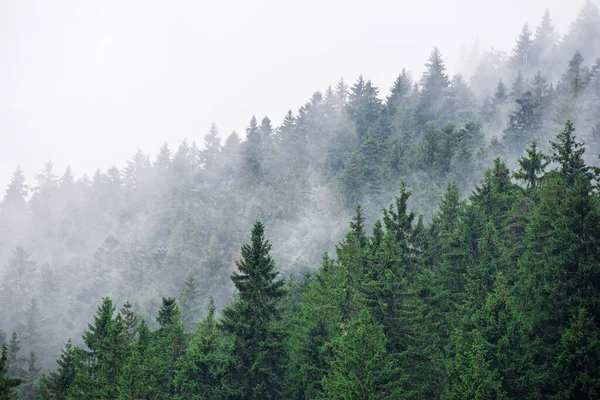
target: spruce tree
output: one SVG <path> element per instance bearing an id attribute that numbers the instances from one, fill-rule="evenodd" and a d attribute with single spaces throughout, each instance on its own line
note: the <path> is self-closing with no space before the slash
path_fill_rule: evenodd
<path id="1" fill-rule="evenodd" d="M 421 128 L 429 121 L 434 121 L 444 123 L 450 119 L 451 112 L 448 101 L 450 81 L 446 72 L 446 68 L 440 52 L 438 48 L 434 48 L 426 65 L 427 68 L 421 80 L 421 90 L 419 103 L 416 112 L 417 122 Z"/>
<path id="2" fill-rule="evenodd" d="M 189 332 L 194 331 L 195 325 L 199 320 L 200 296 L 201 296 L 199 283 L 194 275 L 190 274 L 183 287 L 180 294 L 179 299 L 181 314 L 181 321 L 186 331 Z"/>
<path id="3" fill-rule="evenodd" d="M 552 161 L 556 162 L 560 166 L 560 170 L 565 179 L 568 184 L 573 185 L 577 176 L 580 174 L 589 175 L 589 169 L 584 162 L 583 155 L 585 152 L 585 147 L 582 142 L 578 142 L 574 133 L 575 127 L 571 121 L 567 121 L 564 130 L 557 135 L 555 141 L 550 142 L 554 152 L 552 156 Z"/>
<path id="4" fill-rule="evenodd" d="M 18 387 L 23 381 L 19 378 L 10 377 L 8 374 L 7 364 L 8 360 L 8 347 L 3 343 L 2 350 L 0 360 L 0 398 L 8 400 L 16 400 L 17 398 L 14 389 Z"/>
<path id="5" fill-rule="evenodd" d="M 500 79 L 495 89 L 494 94 L 494 100 L 496 104 L 503 104 L 507 98 L 507 90 L 506 86 L 503 82 L 502 79 Z"/>
<path id="6" fill-rule="evenodd" d="M 82 367 L 81 352 L 78 352 L 73 346 L 70 337 L 66 343 L 64 348 L 61 352 L 60 358 L 56 360 L 58 366 L 57 370 L 52 372 L 41 379 L 41 384 L 40 384 L 42 396 L 44 398 L 60 400 L 66 400 L 78 372 Z"/>
<path id="7" fill-rule="evenodd" d="M 208 314 L 200 324 L 192 339 L 185 355 L 182 359 L 178 374 L 175 378 L 175 383 L 177 390 L 177 399 L 185 400 L 190 399 L 221 399 L 227 397 L 222 382 L 227 366 L 227 354 L 223 354 L 223 344 L 218 329 L 215 313 L 214 299 L 210 297 Z"/>
<path id="8" fill-rule="evenodd" d="M 285 293 L 283 280 L 276 280 L 279 273 L 275 270 L 275 265 L 269 253 L 271 245 L 265 238 L 263 223 L 259 221 L 253 225 L 250 244 L 243 245 L 241 249 L 241 259 L 235 263 L 239 270 L 230 275 L 238 294 L 233 304 L 223 310 L 222 329 L 232 335 L 234 361 L 236 366 L 230 379 L 230 383 L 238 393 L 237 398 L 248 399 L 272 399 L 279 398 L 282 392 L 281 381 L 286 356 L 283 344 L 284 333 L 279 325 L 281 300 Z"/>
<path id="9" fill-rule="evenodd" d="M 153 380 L 152 384 L 153 390 L 159 397 L 166 398 L 173 398 L 176 394 L 175 384 L 174 379 L 178 372 L 180 360 L 185 354 L 187 343 L 183 327 L 180 321 L 180 311 L 175 298 L 163 298 L 156 320 L 159 324 L 159 328 L 152 333 L 152 340 L 148 356 Z"/>
<path id="10" fill-rule="evenodd" d="M 524 75 L 529 75 L 530 70 L 535 64 L 534 45 L 531 32 L 527 23 L 525 24 L 522 29 L 519 36 L 511 58 L 510 61 L 514 71 L 523 71 Z"/>
<path id="11" fill-rule="evenodd" d="M 367 310 L 363 310 L 355 317 L 349 323 L 331 342 L 332 352 L 330 365 L 326 375 L 323 379 L 323 398 L 330 399 L 382 399 L 401 398 L 402 394 L 400 387 L 401 382 L 393 379 L 395 367 L 387 352 L 386 345 L 386 337 L 380 324 L 372 319 Z"/>
<path id="12" fill-rule="evenodd" d="M 518 158 L 519 170 L 513 173 L 514 178 L 524 183 L 528 189 L 533 189 L 538 188 L 541 184 L 545 169 L 551 161 L 543 152 L 538 151 L 536 142 L 534 140 L 526 150 L 526 156 L 522 156 Z"/>

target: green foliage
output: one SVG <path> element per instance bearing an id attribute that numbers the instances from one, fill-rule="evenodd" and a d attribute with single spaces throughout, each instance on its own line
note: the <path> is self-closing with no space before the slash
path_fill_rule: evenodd
<path id="1" fill-rule="evenodd" d="M 280 324 L 280 302 L 285 293 L 283 280 L 276 280 L 278 273 L 275 269 L 275 265 L 269 253 L 271 246 L 265 237 L 263 224 L 258 220 L 252 228 L 251 243 L 243 245 L 241 251 L 242 258 L 236 263 L 238 270 L 230 276 L 238 292 L 234 303 L 223 310 L 222 329 L 232 335 L 233 345 L 232 356 L 234 360 L 234 367 L 228 381 L 238 398 L 259 399 L 278 398 L 282 391 L 282 382 L 280 378 L 283 373 L 286 357 L 283 341 L 285 335 Z"/>
<path id="2" fill-rule="evenodd" d="M 73 347 L 71 339 L 68 339 L 59 359 L 57 359 L 58 368 L 41 379 L 40 387 L 41 397 L 47 399 L 66 400 L 78 372 L 83 367 L 82 358 L 83 353 L 77 350 L 79 349 Z"/>
<path id="3" fill-rule="evenodd" d="M 398 390 L 401 382 L 393 380 L 394 367 L 387 353 L 386 346 L 386 338 L 381 326 L 370 317 L 368 311 L 363 310 L 344 327 L 337 336 L 333 338 L 330 345 L 332 349 L 328 373 L 323 379 L 323 389 L 322 398 L 327 399 L 387 399 L 398 398 L 402 393 Z"/>
<path id="4" fill-rule="evenodd" d="M 18 378 L 10 377 L 8 374 L 7 364 L 8 360 L 8 348 L 5 343 L 2 346 L 2 351 L 0 361 L 0 398 L 4 399 L 9 400 L 17 399 L 16 395 L 13 389 L 19 386 L 22 382 L 22 380 Z"/>

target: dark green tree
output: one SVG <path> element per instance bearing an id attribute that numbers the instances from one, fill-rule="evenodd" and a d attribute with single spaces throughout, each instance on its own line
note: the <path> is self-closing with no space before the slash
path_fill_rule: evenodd
<path id="1" fill-rule="evenodd" d="M 60 358 L 56 360 L 58 366 L 57 370 L 50 373 L 41 379 L 40 387 L 41 397 L 47 399 L 66 400 L 78 372 L 82 367 L 82 361 L 81 359 L 82 353 L 73 347 L 71 339 L 68 339 L 63 350 L 62 349 Z"/>
<path id="2" fill-rule="evenodd" d="M 582 142 L 578 142 L 574 133 L 575 129 L 572 121 L 567 121 L 565 129 L 557 135 L 555 141 L 550 142 L 554 151 L 552 157 L 552 161 L 556 163 L 560 166 L 560 170 L 568 184 L 573 185 L 576 179 L 579 174 L 589 175 L 589 167 L 584 163 L 583 155 L 585 152 L 585 147 Z"/>
<path id="3" fill-rule="evenodd" d="M 9 377 L 7 369 L 8 355 L 8 348 L 4 343 L 2 346 L 2 351 L 0 359 L 0 398 L 8 400 L 17 400 L 16 394 L 13 389 L 17 387 L 23 382 L 20 378 Z"/>
<path id="4" fill-rule="evenodd" d="M 275 265 L 269 253 L 271 246 L 265 237 L 263 224 L 259 221 L 253 226 L 250 244 L 243 245 L 241 249 L 241 260 L 235 262 L 239 272 L 233 272 L 231 278 L 238 292 L 234 303 L 223 310 L 222 329 L 232 335 L 233 343 L 233 355 L 235 367 L 229 382 L 238 393 L 235 397 L 245 399 L 278 399 L 282 392 L 281 379 L 286 358 L 283 342 L 284 333 L 279 324 L 281 312 L 280 302 L 285 293 L 283 280 L 277 280 L 278 273 L 275 269 Z"/>
<path id="5" fill-rule="evenodd" d="M 519 166 L 519 170 L 513 173 L 515 179 L 524 183 L 528 189 L 533 189 L 537 188 L 541 185 L 542 179 L 545 173 L 545 169 L 550 162 L 550 158 L 540 151 L 538 151 L 536 142 L 534 140 L 526 150 L 526 155 L 519 157 L 518 162 Z"/>

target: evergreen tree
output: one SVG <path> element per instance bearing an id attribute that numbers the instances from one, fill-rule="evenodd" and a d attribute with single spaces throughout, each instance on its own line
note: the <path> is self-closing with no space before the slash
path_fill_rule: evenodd
<path id="1" fill-rule="evenodd" d="M 245 153 L 245 166 L 248 172 L 251 173 L 254 178 L 259 178 L 261 172 L 263 152 L 263 138 L 261 134 L 255 117 L 253 116 L 246 130 Z"/>
<path id="2" fill-rule="evenodd" d="M 520 169 L 513 174 L 514 178 L 526 184 L 527 189 L 531 189 L 538 188 L 541 184 L 546 168 L 550 162 L 550 158 L 543 153 L 537 150 L 537 145 L 534 140 L 526 150 L 526 156 L 521 156 L 518 160 Z"/>
<path id="3" fill-rule="evenodd" d="M 41 379 L 40 389 L 42 398 L 61 400 L 66 400 L 78 372 L 82 368 L 81 355 L 73 346 L 70 337 L 66 343 L 64 348 L 61 352 L 60 358 L 56 360 L 58 366 L 57 370 L 52 372 Z"/>
<path id="4" fill-rule="evenodd" d="M 586 0 L 576 19 L 571 25 L 568 32 L 562 41 L 563 57 L 567 57 L 577 50 L 586 56 L 594 59 L 600 56 L 600 52 L 597 44 L 600 39 L 600 12 L 597 5 L 590 0 Z"/>
<path id="5" fill-rule="evenodd" d="M 555 141 L 551 141 L 552 148 L 555 150 L 552 156 L 552 160 L 560 165 L 561 171 L 567 183 L 573 185 L 578 175 L 581 174 L 588 175 L 589 169 L 586 165 L 583 159 L 585 148 L 583 142 L 578 142 L 574 133 L 575 129 L 571 121 L 567 121 L 565 129 L 558 134 Z"/>
<path id="6" fill-rule="evenodd" d="M 153 363 L 152 355 L 149 349 L 151 344 L 151 332 L 143 319 L 137 327 L 137 340 L 133 346 L 129 357 L 122 368 L 118 384 L 118 399 L 122 400 L 131 399 L 148 399 L 157 398 L 158 396 L 153 375 Z"/>
<path id="7" fill-rule="evenodd" d="M 186 281 L 184 286 L 181 291 L 179 298 L 179 302 L 181 311 L 181 321 L 185 330 L 189 332 L 194 330 L 195 325 L 199 319 L 198 312 L 199 314 L 200 292 L 199 284 L 194 275 L 190 275 Z"/>
<path id="8" fill-rule="evenodd" d="M 494 99 L 496 104 L 503 104 L 507 98 L 507 90 L 506 86 L 500 78 L 496 87 L 494 94 Z"/>
<path id="9" fill-rule="evenodd" d="M 516 71 L 522 71 L 525 75 L 529 75 L 531 68 L 535 65 L 534 42 L 532 38 L 532 34 L 527 23 L 525 24 L 522 29 L 511 57 L 510 61 L 512 68 Z"/>
<path id="10" fill-rule="evenodd" d="M 566 73 L 562 76 L 560 84 L 563 93 L 569 95 L 570 99 L 573 100 L 578 99 L 581 94 L 582 94 L 588 79 L 588 71 L 583 65 L 584 60 L 582 54 L 577 50 L 569 62 L 569 67 Z"/>
<path id="11" fill-rule="evenodd" d="M 27 367 L 25 370 L 23 377 L 23 383 L 17 388 L 18 398 L 24 400 L 34 400 L 38 398 L 38 380 L 40 369 L 36 365 L 37 360 L 34 352 L 30 352 L 28 359 L 26 361 Z"/>
<path id="12" fill-rule="evenodd" d="M 556 49 L 559 37 L 552 20 L 549 9 L 546 9 L 539 27 L 537 27 L 533 44 L 537 67 L 544 71 L 544 72 L 552 74 L 556 61 Z"/>
<path id="13" fill-rule="evenodd" d="M 221 385 L 225 372 L 227 355 L 222 352 L 223 343 L 220 339 L 215 313 L 214 299 L 210 297 L 208 314 L 201 323 L 193 337 L 181 364 L 178 374 L 175 378 L 175 384 L 177 388 L 177 399 L 221 399 L 226 397 L 225 388 Z"/>
<path id="14" fill-rule="evenodd" d="M 234 397 L 245 399 L 263 399 L 278 398 L 282 390 L 280 377 L 283 372 L 283 362 L 285 362 L 285 352 L 283 348 L 283 333 L 279 325 L 279 320 L 281 313 L 279 304 L 285 293 L 283 280 L 276 280 L 278 274 L 275 270 L 275 265 L 269 253 L 271 246 L 264 236 L 264 225 L 260 222 L 256 222 L 252 230 L 251 243 L 243 245 L 241 251 L 242 259 L 235 263 L 239 271 L 232 274 L 231 278 L 238 292 L 235 302 L 223 311 L 222 329 L 231 334 L 234 342 L 233 355 L 236 366 L 230 379 L 230 383 L 238 394 Z"/>
<path id="15" fill-rule="evenodd" d="M 434 48 L 429 58 L 429 62 L 426 65 L 427 69 L 422 78 L 420 84 L 422 88 L 418 107 L 416 111 L 416 116 L 419 126 L 423 126 L 430 121 L 438 121 L 445 124 L 450 118 L 450 113 L 448 99 L 448 91 L 450 83 L 442 57 L 438 48 Z"/>
<path id="16" fill-rule="evenodd" d="M 371 81 L 365 81 L 361 75 L 356 82 L 351 88 L 346 106 L 348 113 L 356 125 L 356 129 L 360 141 L 366 140 L 369 136 L 380 137 L 384 134 L 380 125 L 380 116 L 383 108 L 381 101 L 378 97 L 378 93 L 379 89 L 373 85 Z"/>
<path id="17" fill-rule="evenodd" d="M 45 325 L 45 320 L 40 311 L 37 300 L 35 298 L 30 300 L 22 317 L 22 321 L 18 323 L 16 329 L 19 334 L 21 341 L 25 348 L 30 350 L 37 349 L 41 338 L 42 338 L 42 330 Z"/>
<path id="18" fill-rule="evenodd" d="M 332 341 L 332 358 L 327 376 L 323 378 L 323 392 L 322 397 L 328 399 L 389 399 L 401 397 L 400 382 L 393 380 L 394 367 L 387 353 L 386 346 L 386 337 L 380 325 L 370 317 L 369 312 L 363 309 Z"/>
<path id="19" fill-rule="evenodd" d="M 17 246 L 13 251 L 5 267 L 0 280 L 0 302 L 3 306 L 0 310 L 0 315 L 4 321 L 14 321 L 19 319 L 22 312 L 33 292 L 32 277 L 36 271 L 36 262 L 31 259 L 31 253 L 22 246 Z"/>
<path id="20" fill-rule="evenodd" d="M 538 69 L 537 74 L 531 78 L 529 85 L 529 91 L 533 94 L 533 99 L 539 109 L 543 111 L 549 106 L 550 102 L 549 100 L 551 95 L 549 86 L 546 79 Z"/>
<path id="21" fill-rule="evenodd" d="M 401 72 L 396 79 L 391 89 L 390 90 L 390 94 L 387 98 L 386 103 L 387 110 L 390 115 L 394 115 L 398 111 L 399 107 L 405 106 L 407 104 L 408 98 L 412 88 L 412 80 L 409 74 L 404 67 Z"/>
<path id="22" fill-rule="evenodd" d="M 8 355 L 8 348 L 4 343 L 2 346 L 2 351 L 0 361 L 0 398 L 8 400 L 17 400 L 16 394 L 13 389 L 17 387 L 22 383 L 22 380 L 18 378 L 10 377 L 7 370 Z"/>
<path id="23" fill-rule="evenodd" d="M 517 111 L 511 114 L 508 126 L 504 132 L 504 144 L 509 154 L 513 154 L 518 150 L 523 148 L 530 142 L 538 137 L 541 126 L 541 120 L 539 106 L 531 92 L 527 91 L 521 98 L 517 100 L 518 107 Z"/>
<path id="24" fill-rule="evenodd" d="M 104 297 L 95 315 L 93 324 L 88 324 L 88 330 L 84 331 L 83 340 L 87 347 L 83 353 L 84 367 L 78 372 L 74 382 L 71 387 L 70 396 L 83 399 L 112 398 L 117 397 L 117 386 L 112 384 L 118 379 L 120 370 L 128 354 L 128 342 L 126 334 L 124 321 L 119 314 L 114 318 L 115 308 L 110 297 Z"/>
<path id="25" fill-rule="evenodd" d="M 564 332 L 561 337 L 559 353 L 556 362 L 557 398 L 594 398 L 600 396 L 600 333 L 596 322 L 593 317 L 589 315 L 585 308 L 581 308 L 573 317 L 570 325 Z"/>
<path id="26" fill-rule="evenodd" d="M 221 140 L 219 136 L 219 131 L 215 123 L 213 123 L 210 128 L 209 132 L 204 136 L 204 149 L 200 153 L 200 163 L 204 168 L 206 170 L 213 171 L 218 168 L 220 159 L 219 154 L 222 150 L 221 145 Z"/>
<path id="27" fill-rule="evenodd" d="M 510 95 L 515 101 L 521 98 L 525 92 L 526 85 L 525 84 L 525 79 L 521 70 L 520 69 L 511 88 L 511 92 Z"/>

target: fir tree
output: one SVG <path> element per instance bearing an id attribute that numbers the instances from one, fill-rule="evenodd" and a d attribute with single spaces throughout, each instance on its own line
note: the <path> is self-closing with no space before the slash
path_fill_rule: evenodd
<path id="1" fill-rule="evenodd" d="M 177 388 L 177 399 L 222 399 L 225 395 L 222 383 L 227 365 L 226 360 L 227 355 L 222 353 L 222 343 L 220 339 L 215 313 L 214 299 L 210 297 L 208 314 L 200 324 L 192 339 L 185 356 L 182 361 L 178 374 L 175 378 L 175 384 Z"/>
<path id="2" fill-rule="evenodd" d="M 58 366 L 57 370 L 52 372 L 41 379 L 41 385 L 40 383 L 42 397 L 45 398 L 60 400 L 66 400 L 78 372 L 82 367 L 81 353 L 76 350 L 73 346 L 70 337 L 66 343 L 64 348 L 61 352 L 60 358 L 56 360 Z"/>
<path id="3" fill-rule="evenodd" d="M 429 58 L 429 62 L 426 65 L 427 68 L 421 80 L 421 89 L 419 104 L 416 113 L 417 121 L 421 127 L 430 121 L 439 121 L 443 123 L 449 121 L 450 111 L 448 108 L 448 91 L 450 83 L 442 57 L 438 48 L 434 48 Z"/>
<path id="4" fill-rule="evenodd" d="M 494 94 L 494 100 L 496 104 L 503 104 L 507 98 L 507 90 L 506 86 L 500 78 L 496 87 Z"/>
<path id="5" fill-rule="evenodd" d="M 561 171 L 567 183 L 573 185 L 576 179 L 579 174 L 588 174 L 589 170 L 583 159 L 585 148 L 583 142 L 578 142 L 574 133 L 575 129 L 571 121 L 567 121 L 565 129 L 556 136 L 556 141 L 550 141 L 554 152 L 551 160 L 560 165 Z"/>
<path id="6" fill-rule="evenodd" d="M 189 332 L 194 330 L 195 325 L 199 319 L 198 313 L 199 313 L 200 290 L 198 282 L 194 275 L 189 275 L 182 289 L 179 297 L 179 301 L 181 312 L 181 321 L 185 330 Z"/>
<path id="7" fill-rule="evenodd" d="M 235 396 L 244 399 L 263 399 L 278 398 L 282 390 L 280 377 L 283 372 L 283 364 L 285 357 L 283 346 L 283 333 L 278 325 L 281 311 L 279 305 L 281 299 L 285 293 L 283 280 L 276 280 L 278 274 L 275 270 L 275 265 L 269 253 L 271 246 L 264 236 L 264 225 L 260 222 L 256 222 L 252 230 L 251 243 L 243 245 L 241 251 L 242 259 L 236 262 L 239 272 L 232 273 L 231 278 L 238 292 L 236 299 L 232 305 L 223 310 L 222 330 L 231 334 L 234 342 L 233 355 L 236 366 L 230 381 L 239 395 Z"/>
<path id="8" fill-rule="evenodd" d="M 8 400 L 17 400 L 16 394 L 13 389 L 17 387 L 22 383 L 22 380 L 18 378 L 10 377 L 7 370 L 8 355 L 8 348 L 4 343 L 2 346 L 2 351 L 0 359 L 0 398 Z"/>
<path id="9" fill-rule="evenodd" d="M 513 174 L 514 178 L 526 184 L 527 189 L 531 189 L 538 188 L 541 184 L 543 176 L 545 173 L 545 169 L 551 161 L 544 153 L 537 150 L 537 145 L 534 140 L 526 150 L 526 156 L 521 156 L 518 160 L 520 169 Z"/>
<path id="10" fill-rule="evenodd" d="M 525 24 L 522 29 L 519 36 L 511 58 L 510 61 L 513 68 L 518 71 L 522 71 L 527 75 L 534 64 L 535 66 L 534 45 L 531 32 L 527 23 Z"/>

